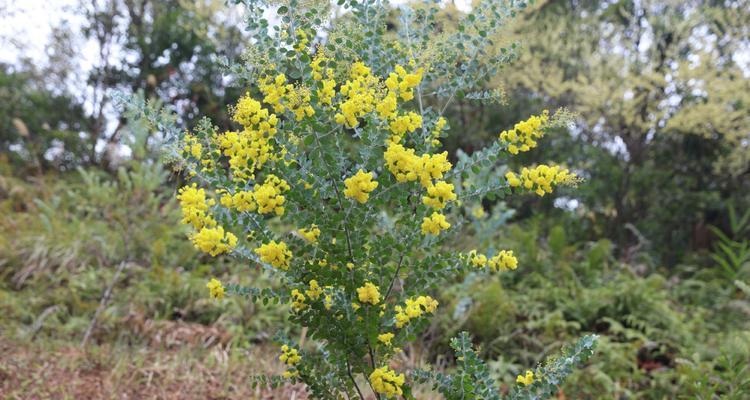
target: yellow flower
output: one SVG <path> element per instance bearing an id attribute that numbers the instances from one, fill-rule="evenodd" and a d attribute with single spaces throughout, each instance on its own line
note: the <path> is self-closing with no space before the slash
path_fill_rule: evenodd
<path id="1" fill-rule="evenodd" d="M 286 364 L 287 366 L 292 367 L 296 366 L 301 360 L 301 356 L 299 355 L 298 350 L 287 345 L 283 345 L 281 348 L 282 353 L 279 357 L 279 360 Z"/>
<path id="2" fill-rule="evenodd" d="M 370 374 L 369 379 L 373 389 L 378 393 L 384 394 L 388 397 L 401 396 L 403 393 L 401 386 L 405 383 L 405 378 L 404 374 L 397 374 L 386 366 L 376 369 Z"/>
<path id="3" fill-rule="evenodd" d="M 549 118 L 548 110 L 544 110 L 542 114 L 538 116 L 532 116 L 525 121 L 515 124 L 514 128 L 510 130 L 501 132 L 499 136 L 502 143 L 507 146 L 507 151 L 514 155 L 520 152 L 525 152 L 537 146 L 536 139 L 541 138 L 544 134 L 544 130 Z"/>
<path id="4" fill-rule="evenodd" d="M 296 311 L 300 311 L 304 310 L 307 306 L 306 302 L 306 297 L 297 289 L 293 289 L 291 292 L 290 297 L 292 301 L 292 308 Z"/>
<path id="5" fill-rule="evenodd" d="M 516 257 L 513 254 L 513 250 L 503 250 L 489 260 L 489 267 L 494 271 L 502 270 L 500 271 L 513 270 L 517 269 L 518 262 Z"/>
<path id="6" fill-rule="evenodd" d="M 320 236 L 321 232 L 316 224 L 312 224 L 309 229 L 303 228 L 296 231 L 307 241 L 313 243 L 317 242 L 319 236 Z"/>
<path id="7" fill-rule="evenodd" d="M 225 292 L 224 288 L 219 280 L 213 278 L 205 285 L 209 290 L 210 298 L 221 299 L 224 297 Z"/>
<path id="8" fill-rule="evenodd" d="M 444 181 L 439 181 L 433 185 L 432 185 L 427 188 L 427 195 L 422 198 L 424 204 L 437 210 L 442 209 L 446 206 L 447 202 L 456 200 L 457 196 L 454 192 L 454 185 L 448 183 Z"/>
<path id="9" fill-rule="evenodd" d="M 222 227 L 210 228 L 203 227 L 199 232 L 192 235 L 191 239 L 195 247 L 200 250 L 213 256 L 214 256 L 231 251 L 236 245 L 238 240 L 236 236 L 230 232 L 225 232 Z"/>
<path id="10" fill-rule="evenodd" d="M 392 333 L 384 333 L 379 335 L 378 335 L 377 339 L 381 342 L 387 346 L 391 346 L 391 340 L 396 336 Z"/>
<path id="11" fill-rule="evenodd" d="M 482 254 L 477 254 L 476 250 L 472 250 L 469 254 L 472 265 L 479 268 L 482 268 L 486 266 L 488 262 L 488 260 L 486 256 Z"/>
<path id="12" fill-rule="evenodd" d="M 438 301 L 428 296 L 419 296 L 415 298 L 413 297 L 406 300 L 404 307 L 398 305 L 394 307 L 396 324 L 395 324 L 397 328 L 401 328 L 405 325 L 412 319 L 421 317 L 425 313 L 434 313 L 438 306 Z"/>
<path id="13" fill-rule="evenodd" d="M 517 177 L 515 173 L 511 172 L 507 172 L 505 176 L 508 183 L 511 187 L 517 187 L 521 185 L 521 180 Z"/>
<path id="14" fill-rule="evenodd" d="M 361 169 L 354 176 L 349 178 L 344 181 L 346 188 L 344 192 L 345 196 L 349 198 L 352 198 L 363 204 L 369 199 L 369 194 L 378 186 L 378 182 L 372 180 L 373 176 L 371 171 L 366 173 Z"/>
<path id="15" fill-rule="evenodd" d="M 291 189 L 286 181 L 272 174 L 267 176 L 263 184 L 261 185 L 257 185 L 254 189 L 254 199 L 257 204 L 259 213 L 265 214 L 273 212 L 279 216 L 283 215 L 285 210 L 283 206 L 285 202 L 285 197 L 282 193 Z"/>
<path id="16" fill-rule="evenodd" d="M 207 200 L 205 190 L 196 188 L 198 186 L 194 183 L 190 186 L 185 186 L 180 189 L 177 197 L 180 203 L 183 218 L 182 223 L 191 225 L 196 229 L 200 229 L 204 227 L 212 227 L 216 225 L 216 221 L 208 214 L 209 207 L 215 204 L 214 200 Z"/>
<path id="17" fill-rule="evenodd" d="M 516 382 L 524 385 L 525 386 L 531 385 L 533 383 L 534 379 L 534 374 L 531 370 L 527 370 L 524 377 L 524 375 L 518 375 L 516 381 Z"/>
<path id="18" fill-rule="evenodd" d="M 437 212 L 433 212 L 433 214 L 429 217 L 424 218 L 421 226 L 421 230 L 423 234 L 439 235 L 441 231 L 445 230 L 450 228 L 451 224 L 447 222 L 445 216 Z"/>
<path id="19" fill-rule="evenodd" d="M 360 302 L 364 303 L 368 303 L 374 305 L 378 304 L 380 301 L 380 295 L 378 287 L 373 284 L 367 281 L 363 286 L 357 289 L 358 297 Z"/>
<path id="20" fill-rule="evenodd" d="M 523 186 L 524 189 L 533 191 L 540 196 L 544 196 L 547 193 L 552 193 L 554 186 L 563 185 L 576 185 L 580 180 L 575 174 L 564 168 L 557 166 L 540 165 L 535 167 L 522 169 L 520 178 L 516 176 L 513 172 L 507 172 L 506 178 L 511 187 L 518 187 Z"/>
<path id="21" fill-rule="evenodd" d="M 321 288 L 316 280 L 311 280 L 310 279 L 309 284 L 310 289 L 306 290 L 305 294 L 312 300 L 317 300 L 323 292 L 323 289 Z"/>
<path id="22" fill-rule="evenodd" d="M 397 116 L 390 122 L 389 127 L 390 131 L 398 138 L 397 143 L 404 134 L 414 132 L 418 128 L 422 127 L 422 118 L 420 115 L 413 112 L 409 112 L 408 114 L 401 116 Z"/>
<path id="23" fill-rule="evenodd" d="M 358 119 L 373 111 L 377 102 L 379 101 L 378 88 L 379 79 L 370 74 L 370 69 L 360 62 L 355 62 L 351 67 L 350 80 L 347 80 L 340 88 L 339 92 L 344 96 L 344 100 L 339 104 L 339 111 L 334 117 L 335 122 L 353 128 L 359 125 Z"/>
<path id="24" fill-rule="evenodd" d="M 288 270 L 292 256 L 291 251 L 287 250 L 287 245 L 283 242 L 277 242 L 272 240 L 268 243 L 262 245 L 253 251 L 258 254 L 263 262 L 270 264 L 274 267 L 283 270 Z"/>

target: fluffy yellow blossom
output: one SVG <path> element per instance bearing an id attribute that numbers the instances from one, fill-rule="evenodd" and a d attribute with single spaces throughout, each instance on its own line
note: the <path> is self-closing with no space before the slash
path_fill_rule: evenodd
<path id="1" fill-rule="evenodd" d="M 330 61 L 330 58 L 326 57 L 324 48 L 320 47 L 317 51 L 310 64 L 312 71 L 312 76 L 314 80 L 318 81 L 322 80 L 324 76 L 323 73 L 324 73 L 323 66 L 320 64 Z"/>
<path id="2" fill-rule="evenodd" d="M 191 155 L 194 159 L 201 159 L 203 147 L 202 145 L 196 137 L 188 133 L 184 135 L 183 141 L 185 145 L 183 147 L 183 153 L 187 155 Z"/>
<path id="3" fill-rule="evenodd" d="M 222 205 L 228 208 L 233 208 L 240 212 L 253 211 L 257 210 L 257 205 L 255 201 L 253 192 L 249 191 L 237 191 L 234 195 L 226 193 L 221 197 L 220 201 Z"/>
<path id="4" fill-rule="evenodd" d="M 533 383 L 534 379 L 534 375 L 533 371 L 529 370 L 527 370 L 525 374 L 526 375 L 518 375 L 516 381 L 516 382 L 524 385 L 525 386 L 531 385 Z"/>
<path id="5" fill-rule="evenodd" d="M 423 234 L 439 235 L 441 231 L 445 230 L 450 228 L 451 224 L 447 222 L 445 216 L 437 212 L 433 212 L 432 216 L 423 218 L 423 221 L 421 226 L 421 230 Z"/>
<path id="6" fill-rule="evenodd" d="M 309 117 L 314 115 L 314 110 L 310 103 L 311 97 L 311 93 L 309 88 L 302 86 L 296 86 L 286 95 L 286 105 L 289 111 L 291 111 L 295 116 L 295 120 L 300 121 L 305 117 Z"/>
<path id="7" fill-rule="evenodd" d="M 309 283 L 309 289 L 305 291 L 305 295 L 312 300 L 317 300 L 323 292 L 323 289 L 321 288 L 316 280 L 310 280 Z"/>
<path id="8" fill-rule="evenodd" d="M 276 215 L 283 215 L 285 209 L 283 205 L 285 202 L 285 197 L 281 194 L 291 188 L 286 181 L 274 175 L 269 175 L 267 177 L 262 185 L 257 185 L 254 189 L 254 199 L 258 206 L 258 213 L 265 214 L 275 212 Z"/>
<path id="9" fill-rule="evenodd" d="M 259 89 L 264 96 L 263 101 L 272 107 L 275 113 L 281 113 L 285 111 L 285 108 L 282 102 L 288 93 L 294 89 L 293 85 L 287 83 L 286 77 L 282 72 L 273 77 L 267 76 L 258 81 Z"/>
<path id="10" fill-rule="evenodd" d="M 396 136 L 396 142 L 400 141 L 399 140 L 404 134 L 413 132 L 418 128 L 422 127 L 422 118 L 420 115 L 413 112 L 410 112 L 406 114 L 401 116 L 396 116 L 389 124 L 389 128 L 392 133 Z"/>
<path id="11" fill-rule="evenodd" d="M 404 307 L 398 305 L 393 308 L 396 312 L 395 317 L 396 322 L 395 324 L 397 328 L 401 328 L 405 325 L 412 319 L 419 318 L 425 313 L 434 313 L 438 306 L 438 302 L 429 296 L 417 296 L 419 297 L 407 299 Z"/>
<path id="12" fill-rule="evenodd" d="M 288 250 L 287 245 L 283 242 L 277 242 L 272 240 L 268 243 L 262 245 L 253 251 L 258 254 L 262 261 L 271 265 L 276 268 L 283 270 L 288 270 L 292 256 L 291 251 Z"/>
<path id="13" fill-rule="evenodd" d="M 224 297 L 225 291 L 223 286 L 221 282 L 215 278 L 213 278 L 205 285 L 209 290 L 210 298 L 221 299 Z"/>
<path id="14" fill-rule="evenodd" d="M 520 152 L 525 152 L 537 146 L 536 139 L 541 138 L 544 134 L 544 130 L 549 118 L 548 110 L 544 110 L 542 114 L 538 116 L 532 116 L 527 120 L 516 123 L 513 129 L 501 132 L 499 136 L 502 143 L 507 146 L 507 150 L 512 154 L 517 154 Z"/>
<path id="15" fill-rule="evenodd" d="M 416 155 L 414 149 L 406 148 L 402 145 L 397 143 L 391 142 L 385 152 L 384 157 L 388 169 L 396 178 L 398 182 L 414 181 L 418 179 L 425 189 L 432 186 L 432 180 L 438 179 L 442 179 L 444 173 L 450 170 L 452 165 L 447 158 L 447 152 L 433 155 L 427 154 L 420 156 Z"/>
<path id="16" fill-rule="evenodd" d="M 378 335 L 377 339 L 381 342 L 387 346 L 391 346 L 392 344 L 391 342 L 395 335 L 392 333 L 385 333 Z"/>
<path id="17" fill-rule="evenodd" d="M 579 182 L 579 178 L 567 169 L 557 166 L 540 165 L 532 168 L 524 168 L 521 172 L 520 177 L 512 172 L 507 172 L 506 177 L 508 184 L 512 187 L 522 187 L 528 190 L 534 191 L 538 196 L 543 196 L 547 193 L 552 193 L 554 186 L 563 185 L 574 185 Z"/>
<path id="18" fill-rule="evenodd" d="M 378 186 L 378 182 L 372 180 L 373 176 L 372 172 L 365 173 L 361 168 L 355 175 L 349 178 L 344 181 L 346 188 L 344 192 L 345 196 L 349 198 L 352 198 L 363 204 L 369 199 L 369 194 Z"/>
<path id="19" fill-rule="evenodd" d="M 432 138 L 430 143 L 434 146 L 439 146 L 441 142 L 437 139 L 439 139 L 441 135 L 443 130 L 447 124 L 447 120 L 442 116 L 436 121 L 431 133 Z"/>
<path id="20" fill-rule="evenodd" d="M 360 62 L 356 62 L 351 66 L 350 80 L 348 80 L 341 86 L 339 91 L 346 99 L 339 104 L 339 111 L 334 117 L 335 121 L 348 127 L 353 128 L 359 125 L 358 119 L 373 111 L 379 99 L 378 90 L 377 88 L 379 80 L 370 74 L 370 69 Z"/>
<path id="21" fill-rule="evenodd" d="M 302 52 L 306 49 L 307 45 L 309 42 L 308 35 L 301 28 L 297 28 L 295 32 L 295 36 L 297 40 L 297 43 L 295 44 L 294 49 L 298 52 Z"/>
<path id="22" fill-rule="evenodd" d="M 298 350 L 287 345 L 283 345 L 281 348 L 282 353 L 279 357 L 280 362 L 281 361 L 289 367 L 293 367 L 297 365 L 301 361 L 301 357 L 298 352 Z"/>
<path id="23" fill-rule="evenodd" d="M 302 292 L 297 289 L 293 289 L 290 294 L 290 296 L 292 303 L 292 308 L 296 311 L 300 311 L 304 310 L 307 306 L 306 302 L 306 298 Z"/>
<path id="24" fill-rule="evenodd" d="M 413 73 L 408 73 L 405 68 L 399 65 L 396 65 L 393 72 L 389 74 L 389 76 L 385 81 L 386 86 L 390 91 L 398 93 L 402 100 L 408 101 L 414 98 L 413 90 L 420 84 L 423 74 L 423 68 L 419 68 Z"/>
<path id="25" fill-rule="evenodd" d="M 517 258 L 513 254 L 513 250 L 502 250 L 496 255 L 491 258 L 488 263 L 493 272 L 500 271 L 513 270 L 517 269 L 518 263 Z"/>
<path id="26" fill-rule="evenodd" d="M 454 192 L 454 185 L 448 183 L 444 181 L 439 181 L 433 185 L 432 185 L 427 188 L 427 195 L 422 198 L 424 204 L 438 210 L 445 208 L 447 202 L 456 200 L 457 196 Z"/>
<path id="27" fill-rule="evenodd" d="M 313 243 L 317 242 L 319 236 L 320 236 L 321 232 L 316 224 L 312 224 L 309 228 L 304 228 L 297 230 L 298 234 L 302 237 L 307 241 Z"/>
<path id="28" fill-rule="evenodd" d="M 333 98 L 335 95 L 335 89 L 336 83 L 334 79 L 326 79 L 321 81 L 321 87 L 317 89 L 316 93 L 318 97 L 321 104 L 331 105 Z"/>
<path id="29" fill-rule="evenodd" d="M 444 173 L 450 171 L 452 165 L 448 160 L 448 152 L 443 152 L 441 153 L 432 155 L 424 154 L 421 156 L 417 171 L 419 179 L 423 187 L 428 188 L 431 186 L 431 180 L 436 179 L 442 179 Z"/>
<path id="30" fill-rule="evenodd" d="M 194 245 L 197 249 L 214 256 L 231 251 L 236 245 L 238 240 L 236 236 L 230 232 L 225 232 L 221 226 L 214 228 L 203 227 L 199 232 L 192 235 L 191 238 Z"/>
<path id="31" fill-rule="evenodd" d="M 404 374 L 397 374 L 386 366 L 384 366 L 374 370 L 370 375 L 369 379 L 373 389 L 378 393 L 383 394 L 387 397 L 401 396 L 403 393 L 401 386 L 405 383 L 405 378 Z"/>
<path id="32" fill-rule="evenodd" d="M 488 262 L 488 258 L 483 254 L 477 254 L 477 250 L 472 250 L 469 254 L 470 261 L 472 265 L 478 268 L 483 268 L 487 266 Z"/>
<path id="33" fill-rule="evenodd" d="M 396 114 L 397 107 L 398 103 L 397 96 L 395 92 L 389 92 L 376 106 L 376 110 L 379 116 L 384 119 L 388 119 L 393 118 Z"/>
<path id="34" fill-rule="evenodd" d="M 414 149 L 406 149 L 403 145 L 396 143 L 390 143 L 384 154 L 385 161 L 388 169 L 394 175 L 398 182 L 415 181 L 418 176 L 419 157 L 415 155 Z"/>
<path id="35" fill-rule="evenodd" d="M 204 227 L 212 227 L 216 225 L 216 221 L 208 214 L 209 207 L 214 205 L 215 201 L 212 199 L 207 200 L 205 190 L 196 188 L 198 186 L 194 183 L 190 186 L 185 186 L 180 189 L 177 197 L 179 201 L 182 212 L 182 223 L 191 225 L 196 229 L 200 229 Z"/>
<path id="36" fill-rule="evenodd" d="M 326 294 L 323 301 L 324 307 L 326 310 L 330 310 L 332 308 L 333 302 L 332 297 L 330 294 Z"/>
<path id="37" fill-rule="evenodd" d="M 357 289 L 358 297 L 359 301 L 363 303 L 368 303 L 373 305 L 377 305 L 380 301 L 380 293 L 378 287 L 373 284 L 367 281 L 363 286 Z"/>
<path id="38" fill-rule="evenodd" d="M 277 157 L 273 144 L 271 140 L 277 132 L 276 127 L 278 120 L 275 114 L 271 114 L 267 109 L 263 108 L 259 102 L 247 94 L 240 98 L 234 110 L 233 119 L 244 127 L 240 132 L 229 131 L 214 137 L 215 142 L 224 156 L 229 157 L 229 165 L 235 181 L 243 182 L 254 178 L 255 171 L 261 168 L 269 160 Z"/>

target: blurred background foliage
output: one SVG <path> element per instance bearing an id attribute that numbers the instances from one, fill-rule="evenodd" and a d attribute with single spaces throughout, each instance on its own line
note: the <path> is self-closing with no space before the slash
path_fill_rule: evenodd
<path id="1" fill-rule="evenodd" d="M 522 266 L 517 272 L 489 278 L 473 274 L 458 277 L 438 294 L 442 310 L 430 328 L 405 354 L 415 363 L 422 357 L 450 369 L 449 338 L 464 329 L 470 332 L 497 379 L 510 386 L 515 375 L 581 334 L 596 333 L 603 336 L 595 358 L 560 389 L 560 396 L 572 398 L 747 398 L 750 394 L 750 166 L 750 4 L 746 1 L 539 1 L 504 31 L 498 45 L 519 41 L 521 58 L 501 72 L 485 94 L 463 94 L 447 113 L 452 130 L 445 141 L 449 154 L 469 153 L 518 121 L 545 108 L 573 113 L 575 124 L 553 130 L 534 151 L 518 156 L 511 167 L 555 160 L 572 168 L 587 179 L 578 188 L 543 197 L 529 196 L 502 202 L 464 205 L 474 219 L 459 244 L 464 248 L 513 248 Z M 273 287 L 277 282 L 253 266 L 199 255 L 185 239 L 173 197 L 182 178 L 163 164 L 159 151 L 160 134 L 130 123 L 115 107 L 112 89 L 171 106 L 187 129 L 205 115 L 221 128 L 229 127 L 228 106 L 245 90 L 228 79 L 223 67 L 242 60 L 246 42 L 240 9 L 220 1 L 107 0 L 75 3 L 70 12 L 83 18 L 80 28 L 63 21 L 52 30 L 44 60 L 20 58 L 0 65 L 0 329 L 3 340 L 78 344 L 100 307 L 91 345 L 113 343 L 130 348 L 170 349 L 186 345 L 254 347 L 284 327 L 287 310 L 237 298 L 210 302 L 203 286 L 209 277 L 231 275 L 255 286 Z M 85 69 L 77 60 L 83 42 L 98 55 Z M 459 9 L 448 3 L 440 17 L 445 24 L 453 24 Z M 112 285 L 111 299 L 100 306 L 106 288 Z"/>

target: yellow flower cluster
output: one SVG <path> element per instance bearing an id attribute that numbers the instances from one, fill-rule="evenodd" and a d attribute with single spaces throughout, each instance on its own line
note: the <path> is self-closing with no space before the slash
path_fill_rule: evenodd
<path id="1" fill-rule="evenodd" d="M 265 214 L 275 212 L 276 215 L 280 216 L 284 214 L 285 209 L 283 205 L 285 202 L 285 197 L 281 194 L 287 191 L 291 188 L 286 181 L 272 174 L 267 176 L 263 184 L 255 187 L 254 190 L 253 197 L 258 206 L 258 213 Z"/>
<path id="2" fill-rule="evenodd" d="M 480 268 L 488 267 L 494 272 L 500 271 L 515 270 L 518 266 L 518 260 L 514 255 L 512 250 L 503 250 L 491 258 L 487 258 L 484 254 L 478 254 L 476 250 L 472 250 L 469 254 L 470 261 L 473 266 Z"/>
<path id="3" fill-rule="evenodd" d="M 359 301 L 363 303 L 368 303 L 373 305 L 377 305 L 380 301 L 380 293 L 378 287 L 373 284 L 367 281 L 363 286 L 357 289 L 358 297 Z"/>
<path id="4" fill-rule="evenodd" d="M 422 127 L 422 117 L 414 112 L 410 112 L 404 115 L 395 117 L 390 121 L 389 126 L 390 131 L 394 134 L 390 139 L 394 142 L 398 143 L 400 141 L 404 134 L 414 132 L 418 128 Z"/>
<path id="5" fill-rule="evenodd" d="M 191 225 L 196 229 L 200 229 L 204 227 L 212 227 L 216 225 L 216 221 L 212 218 L 208 212 L 209 208 L 216 203 L 213 199 L 206 200 L 206 191 L 202 188 L 198 189 L 194 182 L 191 186 L 185 186 L 180 189 L 177 197 L 180 203 L 183 218 L 182 223 Z"/>
<path id="6" fill-rule="evenodd" d="M 419 68 L 413 73 L 408 73 L 405 68 L 399 65 L 396 65 L 393 72 L 389 74 L 389 76 L 385 81 L 386 87 L 392 92 L 397 92 L 404 101 L 412 100 L 414 96 L 413 90 L 421 83 L 423 72 L 423 68 Z"/>
<path id="7" fill-rule="evenodd" d="M 405 383 L 405 378 L 404 374 L 397 374 L 386 366 L 376 369 L 370 374 L 369 379 L 373 389 L 378 393 L 383 394 L 387 397 L 401 396 L 403 393 L 401 386 Z"/>
<path id="8" fill-rule="evenodd" d="M 238 191 L 234 194 L 226 193 L 222 195 L 220 201 L 223 206 L 229 208 L 233 208 L 241 212 L 251 211 L 255 211 L 257 209 L 257 205 L 254 199 L 254 193 L 251 191 Z"/>
<path id="9" fill-rule="evenodd" d="M 450 228 L 451 224 L 447 222 L 446 217 L 438 212 L 434 212 L 430 217 L 424 217 L 421 226 L 421 230 L 423 234 L 439 235 L 441 231 L 446 230 Z"/>
<path id="10" fill-rule="evenodd" d="M 341 87 L 339 91 L 346 99 L 339 106 L 339 112 L 334 117 L 335 121 L 350 128 L 356 127 L 359 123 L 358 118 L 362 117 L 373 110 L 378 100 L 378 94 L 377 87 L 379 81 L 377 77 L 371 75 L 371 70 L 361 62 L 355 62 L 351 67 L 350 80 L 347 80 Z"/>
<path id="11" fill-rule="evenodd" d="M 442 116 L 436 121 L 431 133 L 432 136 L 431 143 L 434 146 L 438 146 L 441 144 L 439 139 L 442 134 L 443 129 L 447 126 L 447 120 Z"/>
<path id="12" fill-rule="evenodd" d="M 313 243 L 317 242 L 319 236 L 320 236 L 321 232 L 316 224 L 312 224 L 309 228 L 304 228 L 297 230 L 297 233 L 307 241 Z"/>
<path id="13" fill-rule="evenodd" d="M 286 378 L 290 378 L 298 375 L 298 371 L 295 369 L 296 365 L 300 363 L 301 357 L 298 352 L 298 350 L 287 345 L 282 345 L 281 349 L 282 353 L 278 359 L 290 368 L 282 374 Z"/>
<path id="14" fill-rule="evenodd" d="M 266 109 L 261 107 L 261 103 L 251 98 L 248 94 L 239 99 L 234 111 L 233 120 L 242 125 L 244 129 L 238 132 L 228 131 L 215 137 L 215 141 L 224 156 L 229 157 L 229 166 L 236 181 L 243 182 L 254 178 L 254 173 L 270 160 L 276 158 L 271 140 L 277 131 L 278 118 Z"/>
<path id="15" fill-rule="evenodd" d="M 392 333 L 384 333 L 377 336 L 378 341 L 382 343 L 387 346 L 391 346 L 392 344 L 391 342 L 395 335 Z"/>
<path id="16" fill-rule="evenodd" d="M 307 34 L 301 28 L 297 28 L 295 32 L 296 40 L 297 38 L 297 43 L 295 44 L 294 49 L 298 52 L 303 52 L 306 48 L 309 41 Z"/>
<path id="17" fill-rule="evenodd" d="M 354 176 L 352 176 L 344 181 L 346 188 L 344 192 L 345 196 L 356 200 L 363 205 L 369 198 L 369 194 L 378 187 L 378 182 L 372 180 L 373 176 L 372 172 L 365 173 L 361 168 Z"/>
<path id="18" fill-rule="evenodd" d="M 300 311 L 304 310 L 307 306 L 305 302 L 306 300 L 305 296 L 297 289 L 293 289 L 290 294 L 290 297 L 292 301 L 292 308 L 296 311 Z"/>
<path id="19" fill-rule="evenodd" d="M 419 297 L 407 299 L 403 308 L 399 304 L 393 308 L 396 312 L 395 318 L 396 322 L 395 324 L 397 328 L 401 328 L 407 324 L 412 319 L 421 317 L 425 312 L 430 313 L 434 313 L 438 306 L 438 301 L 428 296 L 417 296 Z"/>
<path id="20" fill-rule="evenodd" d="M 221 282 L 215 278 L 213 278 L 205 285 L 209 290 L 209 294 L 211 298 L 220 299 L 224 298 L 225 291 L 223 286 Z"/>
<path id="21" fill-rule="evenodd" d="M 536 139 L 541 138 L 544 134 L 544 129 L 549 119 L 548 110 L 544 110 L 542 114 L 538 116 L 532 116 L 527 120 L 516 123 L 513 129 L 501 132 L 499 136 L 501 142 L 507 146 L 507 151 L 514 155 L 520 152 L 525 152 L 537 146 Z"/>
<path id="22" fill-rule="evenodd" d="M 278 74 L 274 77 L 267 76 L 259 81 L 259 89 L 264 96 L 263 101 L 271 106 L 275 113 L 281 113 L 287 110 L 293 113 L 297 121 L 301 120 L 306 116 L 310 116 L 314 115 L 314 110 L 310 104 L 311 96 L 310 89 L 303 86 L 296 86 L 292 84 L 288 84 L 286 76 L 283 74 Z"/>
<path id="23" fill-rule="evenodd" d="M 449 171 L 453 165 L 447 160 L 448 152 L 432 155 L 424 153 L 421 157 L 416 155 L 414 149 L 406 148 L 402 145 L 397 143 L 390 143 L 384 154 L 387 166 L 389 170 L 396 178 L 398 182 L 414 181 L 418 179 L 424 188 L 429 188 L 432 184 L 432 179 L 441 179 L 444 173 Z"/>
<path id="24" fill-rule="evenodd" d="M 574 185 L 580 181 L 578 177 L 567 169 L 556 166 L 540 165 L 530 169 L 524 167 L 519 177 L 515 173 L 511 172 L 506 173 L 505 177 L 511 187 L 518 187 L 522 186 L 528 190 L 532 190 L 541 197 L 548 193 L 552 193 L 553 186 L 562 185 Z"/>
<path id="25" fill-rule="evenodd" d="M 183 139 L 184 145 L 183 149 L 183 153 L 187 155 L 187 154 L 191 155 L 196 159 L 201 159 L 203 146 L 196 137 L 188 133 L 186 133 Z"/>
<path id="26" fill-rule="evenodd" d="M 272 240 L 268 243 L 262 245 L 253 251 L 258 254 L 262 261 L 271 265 L 276 268 L 286 271 L 289 267 L 292 256 L 291 252 L 287 247 L 286 243 L 282 242 L 277 242 Z"/>
<path id="27" fill-rule="evenodd" d="M 455 201 L 457 197 L 453 190 L 455 186 L 444 181 L 439 181 L 427 188 L 427 196 L 422 197 L 423 204 L 438 210 L 445 208 L 445 207 L 449 201 Z"/>
<path id="28" fill-rule="evenodd" d="M 305 294 L 312 300 L 316 300 L 320 297 L 323 292 L 322 286 L 321 288 L 315 279 L 309 281 L 309 289 L 305 291 Z"/>
<path id="29" fill-rule="evenodd" d="M 533 371 L 529 370 L 527 370 L 525 374 L 526 375 L 518 375 L 516 381 L 516 382 L 524 385 L 525 386 L 531 385 L 533 383 L 534 379 L 534 375 Z"/>
<path id="30" fill-rule="evenodd" d="M 235 248 L 238 240 L 236 236 L 230 232 L 225 232 L 221 226 L 214 228 L 203 227 L 198 233 L 195 233 L 190 237 L 195 247 L 200 250 L 213 256 L 228 252 Z"/>

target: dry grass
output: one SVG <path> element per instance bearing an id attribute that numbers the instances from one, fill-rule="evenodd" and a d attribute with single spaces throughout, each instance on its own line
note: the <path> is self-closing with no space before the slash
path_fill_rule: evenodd
<path id="1" fill-rule="evenodd" d="M 266 346 L 258 346 L 248 350 L 237 350 L 215 346 L 210 349 L 186 348 L 175 350 L 164 348 L 113 346 L 108 345 L 92 346 L 86 351 L 76 347 L 63 344 L 19 342 L 7 339 L 0 339 L 0 398 L 7 399 L 237 399 L 307 399 L 304 388 L 300 385 L 289 385 L 273 390 L 266 388 L 253 389 L 249 383 L 251 376 L 263 373 L 276 374 L 283 372 L 283 368 L 275 359 L 276 350 Z"/>

